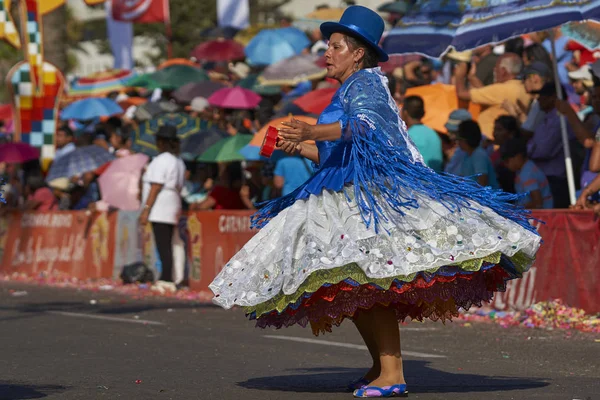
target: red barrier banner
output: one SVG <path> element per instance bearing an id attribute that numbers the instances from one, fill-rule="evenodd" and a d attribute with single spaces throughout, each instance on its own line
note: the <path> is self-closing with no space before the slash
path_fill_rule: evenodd
<path id="1" fill-rule="evenodd" d="M 10 274 L 16 272 L 30 274 L 45 272 L 59 271 L 80 279 L 95 278 L 109 278 L 113 275 L 116 213 L 93 213 L 89 214 L 84 211 L 76 212 L 39 212 L 13 213 L 6 216 L 5 222 L 0 223 L 0 247 L 3 248 L 1 272 Z M 5 225 L 8 229 L 2 229 Z"/>
<path id="2" fill-rule="evenodd" d="M 190 289 L 206 293 L 208 298 L 212 298 L 212 293 L 208 288 L 208 286 L 229 260 L 236 253 L 253 237 L 256 231 L 250 229 L 250 216 L 254 213 L 250 211 L 211 211 L 207 212 L 189 212 L 187 220 L 188 248 L 187 252 L 189 267 L 189 273 Z"/>
<path id="3" fill-rule="evenodd" d="M 559 298 L 569 305 L 583 309 L 590 313 L 600 313 L 600 223 L 591 211 L 554 210 L 538 210 L 533 213 L 534 217 L 545 222 L 536 225 L 543 241 L 533 266 L 520 280 L 510 281 L 506 292 L 494 295 L 493 307 L 499 310 L 524 310 L 536 302 Z"/>

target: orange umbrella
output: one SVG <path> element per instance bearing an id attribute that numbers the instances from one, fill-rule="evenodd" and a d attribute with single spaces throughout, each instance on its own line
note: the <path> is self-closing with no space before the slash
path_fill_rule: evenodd
<path id="1" fill-rule="evenodd" d="M 138 97 L 127 97 L 129 98 L 123 100 L 119 102 L 119 105 L 125 110 L 131 106 L 138 106 L 144 104 L 148 101 L 146 98 Z"/>
<path id="2" fill-rule="evenodd" d="M 183 58 L 173 58 L 175 59 L 170 59 L 160 64 L 157 68 L 159 70 L 163 69 L 170 66 L 177 65 L 185 65 L 194 67 L 198 67 L 198 64 L 191 60 Z"/>
<path id="3" fill-rule="evenodd" d="M 291 116 L 287 116 L 289 117 L 284 117 L 275 119 L 271 121 L 260 129 L 254 136 L 248 145 L 259 147 L 262 145 L 265 136 L 269 126 L 277 127 L 281 127 L 281 123 L 284 122 L 290 121 Z M 309 124 L 316 124 L 317 120 L 316 118 L 304 116 L 294 116 L 295 119 L 305 122 Z M 314 143 L 312 140 L 307 143 Z"/>

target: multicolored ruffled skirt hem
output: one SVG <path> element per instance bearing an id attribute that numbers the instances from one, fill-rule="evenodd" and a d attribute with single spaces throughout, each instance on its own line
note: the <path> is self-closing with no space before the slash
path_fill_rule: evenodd
<path id="1" fill-rule="evenodd" d="M 491 256 L 458 265 L 451 265 L 440 268 L 436 271 L 424 272 L 408 277 L 399 277 L 391 279 L 369 279 L 359 267 L 351 264 L 332 270 L 326 270 L 312 275 L 294 295 L 280 295 L 269 301 L 253 307 L 243 307 L 250 320 L 256 320 L 256 326 L 261 328 L 274 327 L 278 329 L 298 324 L 304 327 L 310 324 L 314 334 L 331 332 L 333 326 L 338 326 L 347 318 L 352 319 L 360 312 L 378 305 L 393 308 L 399 322 L 408 318 L 419 321 L 426 319 L 446 321 L 458 316 L 459 309 L 467 310 L 472 306 L 479 306 L 491 300 L 495 292 L 504 291 L 508 280 L 522 277 L 523 272 L 533 261 L 523 253 L 510 257 L 496 253 Z"/>

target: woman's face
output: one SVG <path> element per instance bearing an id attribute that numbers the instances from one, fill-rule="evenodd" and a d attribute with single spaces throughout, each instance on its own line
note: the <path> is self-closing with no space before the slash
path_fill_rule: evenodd
<path id="1" fill-rule="evenodd" d="M 343 82 L 346 79 L 353 73 L 355 64 L 358 59 L 357 54 L 356 54 L 358 50 L 353 51 L 349 48 L 344 36 L 338 32 L 331 35 L 328 46 L 328 50 L 325 53 L 325 58 L 327 65 L 327 77 Z"/>

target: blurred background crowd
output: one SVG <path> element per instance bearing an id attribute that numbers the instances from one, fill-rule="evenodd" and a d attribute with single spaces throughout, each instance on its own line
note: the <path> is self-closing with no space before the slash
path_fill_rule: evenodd
<path id="1" fill-rule="evenodd" d="M 41 159 L 39 151 L 15 140 L 11 105 L 0 105 L 0 154 L 9 154 L 0 165 L 7 203 L 2 212 L 12 209 L 40 210 L 139 209 L 143 192 L 142 177 L 150 160 L 165 152 L 182 158 L 185 168 L 179 192 L 183 210 L 252 209 L 258 203 L 290 193 L 313 174 L 313 165 L 302 158 L 275 153 L 272 159 L 261 158 L 258 151 L 268 125 L 276 126 L 292 116 L 314 124 L 340 85 L 326 77 L 326 45 L 314 21 L 338 19 L 344 9 L 320 5 L 299 21 L 281 15 L 274 26 L 242 30 L 216 27 L 203 31 L 203 41 L 195 46 L 188 58 L 170 58 L 148 71 L 111 70 L 71 79 L 54 137 L 55 153 L 52 160 Z M 600 170 L 600 146 L 596 142 L 600 118 L 600 64 L 595 60 L 600 54 L 571 39 L 557 28 L 551 32 L 539 32 L 464 52 L 450 51 L 440 58 L 429 58 L 414 54 L 394 55 L 381 66 L 410 135 L 429 166 L 436 171 L 474 177 L 482 185 L 525 194 L 522 203 L 529 208 L 568 208 L 570 204 L 559 114 L 565 115 L 577 191 L 589 184 Z M 410 2 L 398 1 L 381 6 L 380 10 L 392 27 L 410 6 Z M 554 61 L 563 97 L 560 101 L 555 84 Z M 174 131 L 157 135 L 165 125 L 176 127 Z M 555 61 L 551 50 L 552 36 L 556 47 Z"/>

